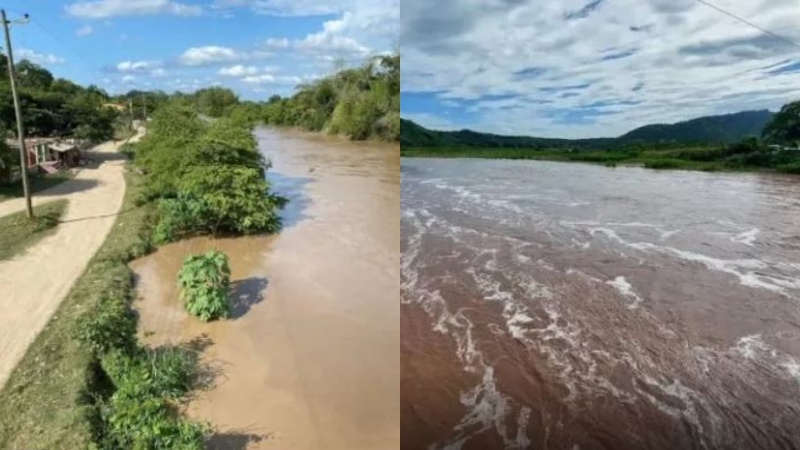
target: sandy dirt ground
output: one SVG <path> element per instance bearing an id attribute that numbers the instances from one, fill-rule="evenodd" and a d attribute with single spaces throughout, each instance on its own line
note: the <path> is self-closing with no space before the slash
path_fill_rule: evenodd
<path id="1" fill-rule="evenodd" d="M 123 174 L 124 156 L 116 151 L 120 144 L 110 142 L 97 146 L 88 153 L 95 163 L 79 170 L 77 177 L 34 195 L 34 205 L 65 198 L 69 202 L 61 223 L 54 234 L 45 238 L 24 253 L 10 260 L 0 262 L 0 362 L 0 387 L 2 387 L 30 344 L 47 323 L 108 234 L 121 207 L 125 188 Z M 20 198 L 0 203 L 0 216 L 23 210 L 25 204 Z"/>

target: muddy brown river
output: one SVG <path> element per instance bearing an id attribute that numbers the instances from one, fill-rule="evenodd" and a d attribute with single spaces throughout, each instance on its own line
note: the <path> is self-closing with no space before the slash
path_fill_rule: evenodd
<path id="1" fill-rule="evenodd" d="M 759 174 L 714 174 L 543 162 L 405 159 L 401 160 L 401 436 L 403 449 L 800 449 L 800 177 Z"/>
<path id="2" fill-rule="evenodd" d="M 205 238 L 187 240 L 162 247 L 156 252 L 131 264 L 137 278 L 140 334 L 151 344 L 191 342 L 202 349 L 202 359 L 209 367 L 213 381 L 212 388 L 200 391 L 187 408 L 190 417 L 212 423 L 219 431 L 208 444 L 211 449 L 290 449 L 369 450 L 399 448 L 399 438 L 399 228 L 399 147 L 372 143 L 355 143 L 304 133 L 258 129 L 260 151 L 274 163 L 268 176 L 274 189 L 291 200 L 283 212 L 284 230 L 272 236 L 214 240 Z M 184 312 L 178 297 L 175 278 L 185 256 L 217 248 L 228 254 L 232 271 L 233 318 L 204 325 Z"/>

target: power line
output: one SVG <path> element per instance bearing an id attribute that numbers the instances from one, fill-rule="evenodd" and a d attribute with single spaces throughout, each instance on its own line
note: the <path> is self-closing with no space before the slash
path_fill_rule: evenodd
<path id="1" fill-rule="evenodd" d="M 54 42 L 63 49 L 70 53 L 72 56 L 78 59 L 72 59 L 76 66 L 86 69 L 85 73 L 89 76 L 90 83 L 99 86 L 100 79 L 98 75 L 96 66 L 92 63 L 88 62 L 84 57 L 71 47 L 64 44 L 63 39 L 59 39 L 42 24 L 38 21 L 32 18 L 31 23 L 44 33 Z"/>
<path id="2" fill-rule="evenodd" d="M 782 41 L 800 49 L 800 44 L 785 37 L 777 34 L 768 30 L 745 19 L 723 9 L 715 5 L 710 3 L 706 0 L 695 0 L 698 2 L 718 11 L 719 12 L 746 24 L 761 31 L 762 32 L 772 37 Z"/>

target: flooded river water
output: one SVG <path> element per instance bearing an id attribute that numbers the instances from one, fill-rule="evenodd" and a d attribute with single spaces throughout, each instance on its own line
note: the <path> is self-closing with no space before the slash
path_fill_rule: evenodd
<path id="1" fill-rule="evenodd" d="M 542 162 L 405 159 L 401 160 L 401 428 L 403 449 L 787 449 L 800 448 L 800 178 L 763 174 L 713 174 Z"/>
<path id="2" fill-rule="evenodd" d="M 219 430 L 208 446 L 215 449 L 390 449 L 399 447 L 399 238 L 399 147 L 372 143 L 354 143 L 298 132 L 278 132 L 262 129 L 257 132 L 260 150 L 274 163 L 269 175 L 273 189 L 291 199 L 284 213 L 284 230 L 273 236 L 215 240 L 204 238 L 173 243 L 131 264 L 137 277 L 141 334 L 152 344 L 194 341 L 203 345 L 203 360 L 217 372 L 212 389 L 198 393 L 188 408 L 191 417 L 213 423 Z M 185 313 L 179 301 L 175 278 L 185 256 L 216 248 L 228 254 L 232 271 L 233 318 L 204 325 Z"/>

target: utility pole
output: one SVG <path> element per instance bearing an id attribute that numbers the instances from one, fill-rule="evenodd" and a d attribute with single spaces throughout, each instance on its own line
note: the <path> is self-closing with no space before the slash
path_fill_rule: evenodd
<path id="1" fill-rule="evenodd" d="M 129 127 L 130 130 L 133 131 L 134 115 L 133 117 L 133 103 L 131 99 L 128 99 L 129 113 L 130 116 Z"/>
<path id="2" fill-rule="evenodd" d="M 27 174 L 27 151 L 25 147 L 24 134 L 24 128 L 22 118 L 21 108 L 16 87 L 16 79 L 12 49 L 9 30 L 9 25 L 11 22 L 7 20 L 5 9 L 0 9 L 0 17 L 4 29 L 7 63 L 17 123 L 17 128 L 20 152 L 20 159 L 21 177 L 23 185 L 23 191 L 25 199 L 27 216 L 29 219 L 33 218 L 33 213 L 32 204 Z M 26 13 L 23 18 L 14 22 L 16 23 L 27 23 L 29 17 Z"/>
<path id="3" fill-rule="evenodd" d="M 147 114 L 146 97 L 144 91 L 142 94 L 143 118 L 143 124 L 146 130 L 147 126 Z"/>

